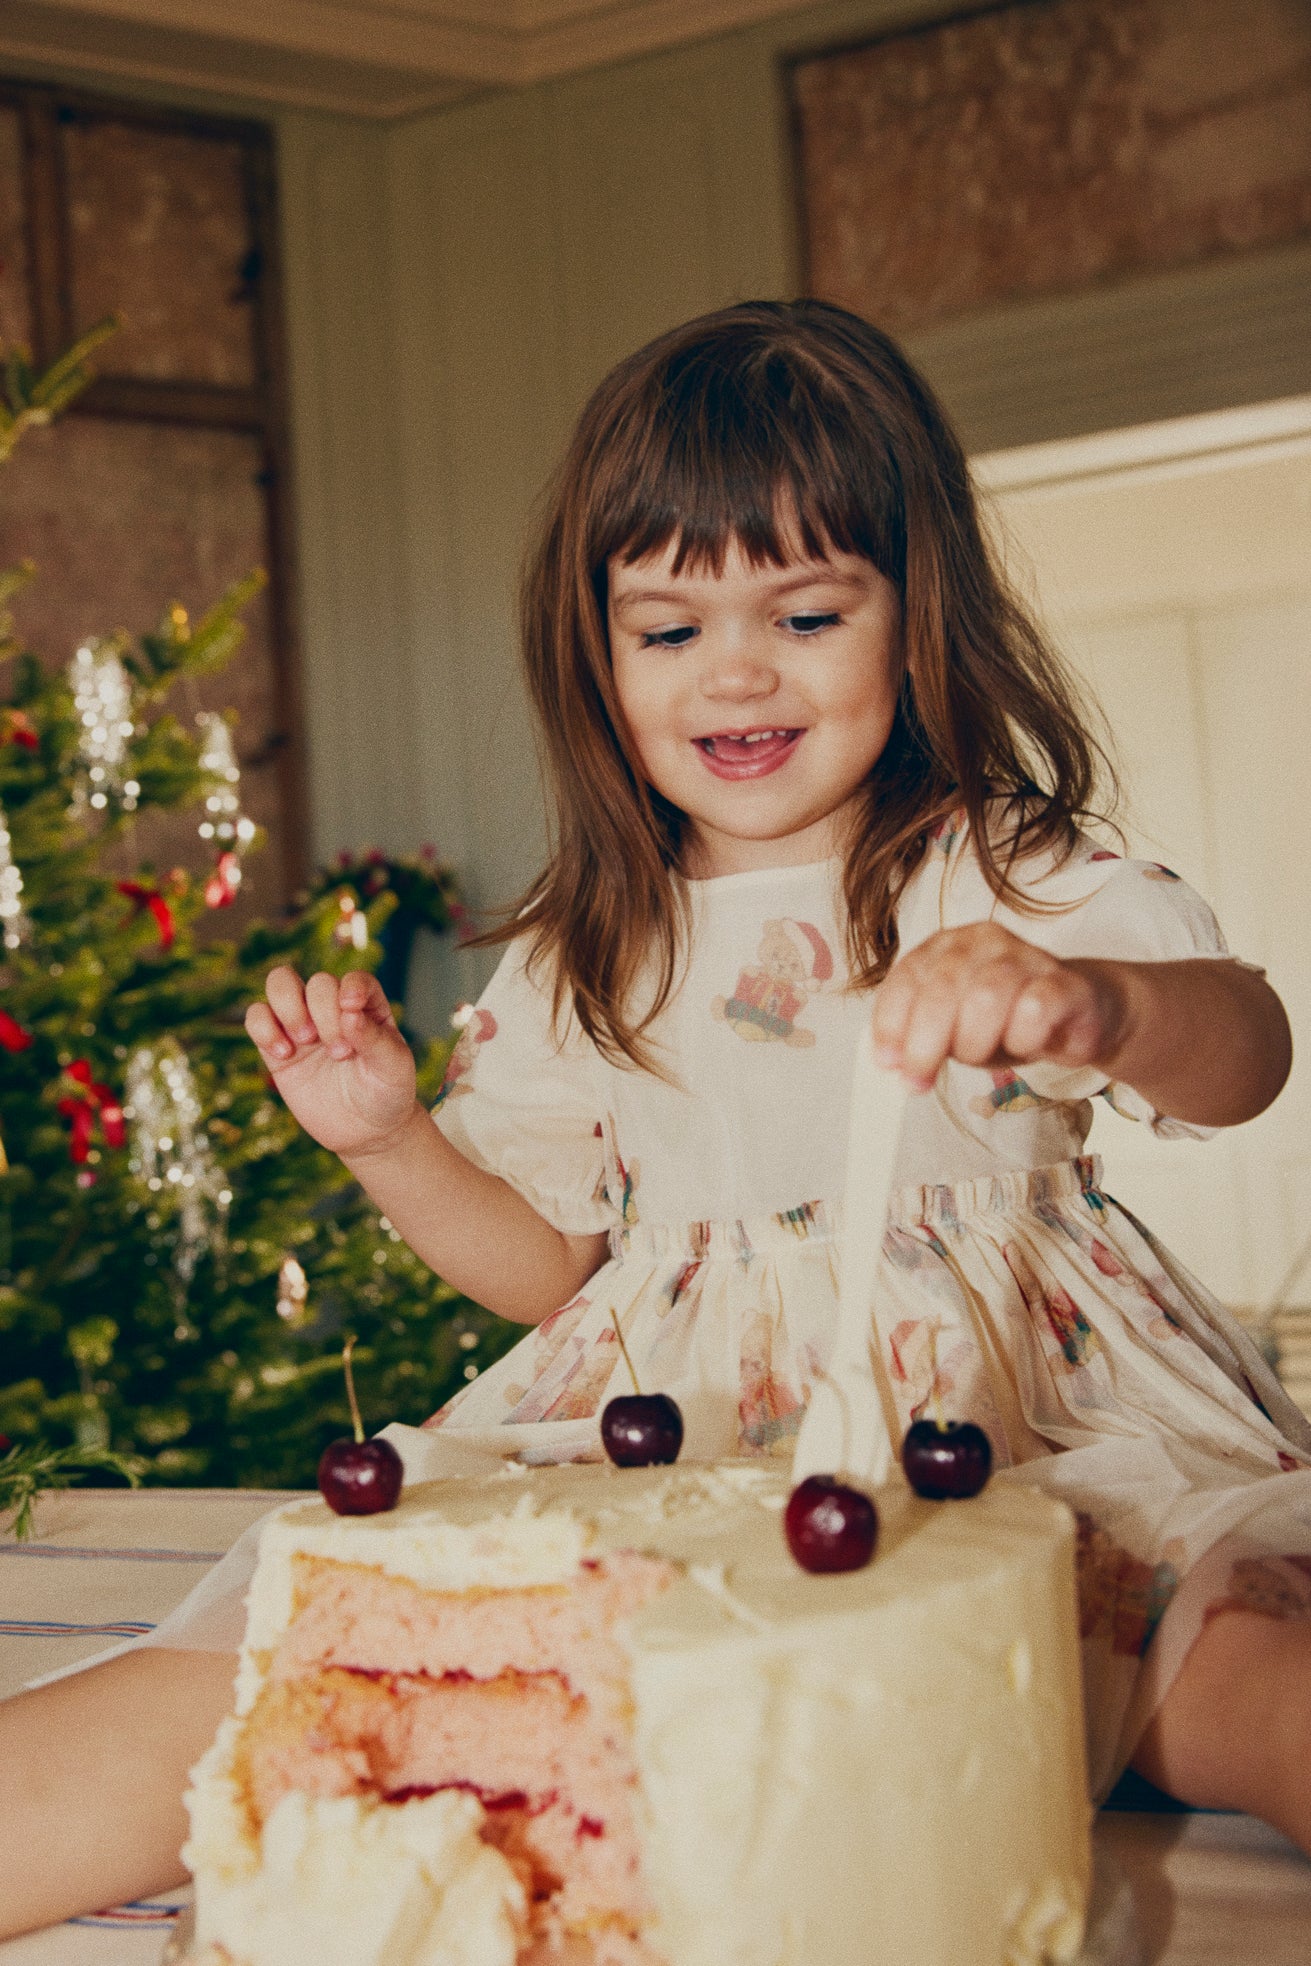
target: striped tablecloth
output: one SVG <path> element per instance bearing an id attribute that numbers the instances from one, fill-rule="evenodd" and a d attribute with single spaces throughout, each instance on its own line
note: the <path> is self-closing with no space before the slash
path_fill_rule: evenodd
<path id="1" fill-rule="evenodd" d="M 21 1545 L 0 1536 L 0 1698 L 33 1679 L 84 1659 L 155 1625 L 256 1517 L 287 1496 L 254 1491 L 73 1491 L 40 1503 L 37 1539 Z M 1241 1817 L 1106 1813 L 1097 1826 L 1097 1843 L 1132 1877 L 1146 1945 L 1143 1966 L 1307 1966 L 1311 1959 L 1311 1864 L 1266 1826 Z M 0 1966 L 157 1966 L 184 1891 L 102 1912 L 0 1946 Z"/>
<path id="2" fill-rule="evenodd" d="M 18 1691 L 30 1681 L 98 1654 L 154 1627 L 253 1520 L 288 1496 L 263 1491 L 74 1489 L 39 1501 L 35 1537 L 22 1543 L 0 1535 L 0 1699 Z M 104 1911 L 0 1946 L 0 1966 L 157 1966 L 184 1891 Z"/>

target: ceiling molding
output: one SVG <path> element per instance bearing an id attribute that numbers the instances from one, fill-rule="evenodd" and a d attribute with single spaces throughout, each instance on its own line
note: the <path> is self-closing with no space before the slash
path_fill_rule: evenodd
<path id="1" fill-rule="evenodd" d="M 34 0 L 1 0 L 0 59 L 94 78 L 112 77 L 388 120 L 436 108 L 487 89 L 520 87 L 670 48 L 795 11 L 796 0 L 271 0 Z"/>
<path id="2" fill-rule="evenodd" d="M 523 27 L 518 45 L 519 83 L 544 80 L 663 50 L 735 30 L 798 11 L 797 0 L 659 0 L 627 0 L 603 9 L 533 0 L 519 0 L 523 14 L 556 15 L 555 20 Z"/>
<path id="3" fill-rule="evenodd" d="M 1305 395 L 1064 439 L 1047 441 L 971 458 L 971 472 L 979 486 L 994 494 L 1178 466 L 1181 462 L 1195 468 L 1200 460 L 1234 460 L 1306 452 L 1311 446 L 1311 396 Z"/>

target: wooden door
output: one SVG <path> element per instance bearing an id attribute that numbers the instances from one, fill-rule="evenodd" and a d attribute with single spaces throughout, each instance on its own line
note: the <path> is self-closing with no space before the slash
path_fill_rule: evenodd
<path id="1" fill-rule="evenodd" d="M 1108 1188 L 1139 1213 L 1214 1290 L 1244 1316 L 1266 1307 L 1311 1236 L 1311 536 L 1311 398 L 992 456 L 976 462 L 1009 565 L 1105 708 L 1122 770 L 1131 850 L 1168 863 L 1195 885 L 1214 907 L 1235 953 L 1265 966 L 1289 1008 L 1298 1053 L 1291 1082 L 1268 1114 L 1209 1143 L 1161 1143 L 1108 1112 L 1099 1112 L 1091 1145 L 1106 1158 Z M 1292 1291 L 1293 1301 L 1311 1305 L 1311 1255 Z"/>

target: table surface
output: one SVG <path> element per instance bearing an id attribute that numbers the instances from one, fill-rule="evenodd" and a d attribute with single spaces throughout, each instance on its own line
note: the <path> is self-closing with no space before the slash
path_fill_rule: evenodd
<path id="1" fill-rule="evenodd" d="M 37 1536 L 22 1544 L 0 1535 L 0 1699 L 18 1690 L 30 1680 L 92 1656 L 155 1625 L 253 1519 L 285 1497 L 265 1492 L 198 1490 L 75 1490 L 44 1498 L 38 1506 Z M 1133 1879 L 1146 1966 L 1304 1966 L 1311 1960 L 1311 1863 L 1276 1833 L 1250 1818 L 1220 1815 L 1103 1812 L 1096 1825 L 1097 1842 Z M 184 1892 L 121 1907 L 0 1945 L 0 1966 L 157 1966 Z"/>

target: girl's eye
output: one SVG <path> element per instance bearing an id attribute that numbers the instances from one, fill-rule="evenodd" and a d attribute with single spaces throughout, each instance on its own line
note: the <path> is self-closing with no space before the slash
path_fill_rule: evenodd
<path id="1" fill-rule="evenodd" d="M 644 648 L 651 647 L 662 647 L 675 648 L 683 646 L 697 633 L 695 627 L 685 626 L 641 633 L 639 645 Z"/>
<path id="2" fill-rule="evenodd" d="M 803 636 L 810 636 L 821 630 L 838 624 L 841 618 L 839 613 L 822 613 L 805 612 L 791 615 L 785 618 L 784 625 L 789 632 Z"/>

